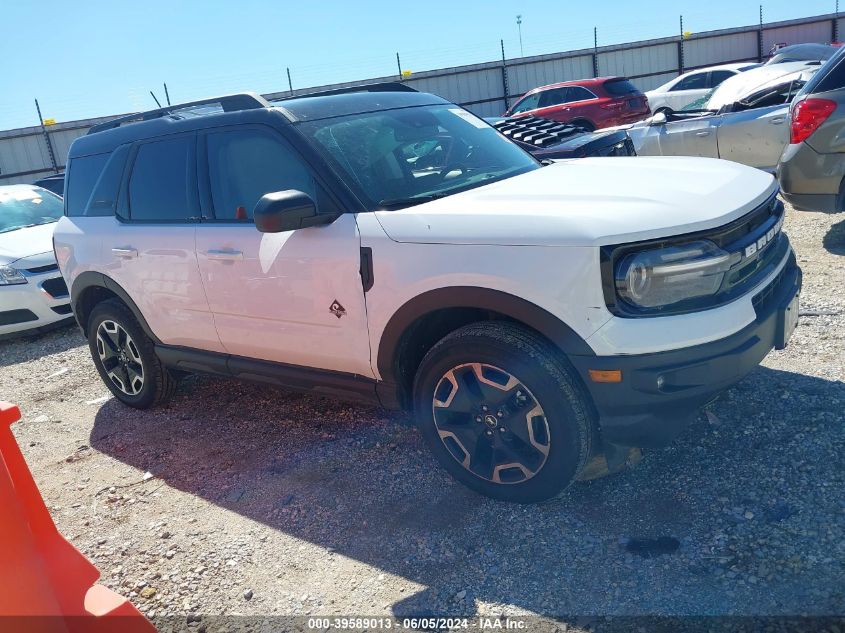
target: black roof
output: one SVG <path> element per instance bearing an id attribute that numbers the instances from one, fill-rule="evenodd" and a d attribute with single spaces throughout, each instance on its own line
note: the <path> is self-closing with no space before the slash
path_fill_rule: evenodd
<path id="1" fill-rule="evenodd" d="M 227 125 L 266 122 L 270 116 L 278 123 L 283 124 L 421 105 L 448 104 L 449 102 L 433 95 L 418 92 L 404 85 L 387 83 L 348 87 L 340 90 L 301 96 L 270 103 L 254 93 L 244 93 L 165 107 L 150 111 L 123 116 L 93 127 L 89 130 L 88 134 L 77 139 L 72 143 L 69 153 L 70 158 L 112 151 L 121 144 L 165 135 Z"/>
<path id="2" fill-rule="evenodd" d="M 283 111 L 292 122 L 315 120 L 401 108 L 428 105 L 448 104 L 449 102 L 439 97 L 427 93 L 413 92 L 349 92 L 340 94 L 297 97 L 273 103 Z"/>

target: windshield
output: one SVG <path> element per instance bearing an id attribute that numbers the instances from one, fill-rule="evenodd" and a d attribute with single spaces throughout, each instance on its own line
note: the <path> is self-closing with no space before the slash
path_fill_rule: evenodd
<path id="1" fill-rule="evenodd" d="M 717 88 L 709 89 L 704 95 L 682 108 L 682 110 L 686 111 L 690 111 L 706 109 L 707 104 Z"/>
<path id="2" fill-rule="evenodd" d="M 56 222 L 63 214 L 63 202 L 59 197 L 41 188 L 21 185 L 0 187 L 0 233 L 6 232 L 26 227 Z"/>
<path id="3" fill-rule="evenodd" d="M 296 127 L 325 155 L 341 177 L 368 208 L 399 208 L 472 188 L 540 168 L 539 162 L 476 116 L 451 104 L 413 107 L 331 118 L 300 123 Z"/>

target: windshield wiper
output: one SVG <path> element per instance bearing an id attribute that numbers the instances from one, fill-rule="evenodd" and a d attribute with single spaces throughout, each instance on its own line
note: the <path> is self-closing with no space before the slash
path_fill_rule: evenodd
<path id="1" fill-rule="evenodd" d="M 397 209 L 405 207 L 412 206 L 437 199 L 444 198 L 453 192 L 440 192 L 436 193 L 406 198 L 393 198 L 380 200 L 377 204 L 377 208 L 386 210 Z"/>

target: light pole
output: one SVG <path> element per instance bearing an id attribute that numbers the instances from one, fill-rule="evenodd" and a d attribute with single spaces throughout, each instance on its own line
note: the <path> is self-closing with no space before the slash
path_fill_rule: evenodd
<path id="1" fill-rule="evenodd" d="M 520 50 L 520 56 L 524 58 L 524 53 L 523 46 L 521 29 L 522 19 L 522 15 L 517 15 L 516 20 L 518 27 L 519 36 Z"/>

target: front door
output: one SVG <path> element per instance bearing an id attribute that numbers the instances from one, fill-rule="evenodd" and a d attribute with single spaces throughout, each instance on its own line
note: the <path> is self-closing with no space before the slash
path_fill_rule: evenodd
<path id="1" fill-rule="evenodd" d="M 719 115 L 710 115 L 671 120 L 663 124 L 645 125 L 631 128 L 628 132 L 638 154 L 648 156 L 694 156 L 718 158 L 718 152 L 716 132 L 720 119 Z"/>
<path id="2" fill-rule="evenodd" d="M 273 234 L 259 232 L 252 221 L 252 210 L 263 194 L 295 188 L 312 196 L 321 211 L 335 211 L 337 206 L 299 154 L 276 130 L 265 126 L 243 126 L 206 133 L 200 137 L 200 172 L 208 177 L 200 180 L 201 197 L 204 201 L 204 220 L 197 228 L 196 250 L 203 282 L 219 336 L 227 352 L 238 356 L 363 375 L 372 378 L 365 300 L 360 274 L 360 238 L 354 214 L 344 213 L 330 225 Z"/>
<path id="3" fill-rule="evenodd" d="M 771 172 L 775 171 L 782 152 L 789 141 L 788 104 L 756 108 L 722 115 L 723 120 L 718 132 L 719 149 L 720 157 Z"/>

